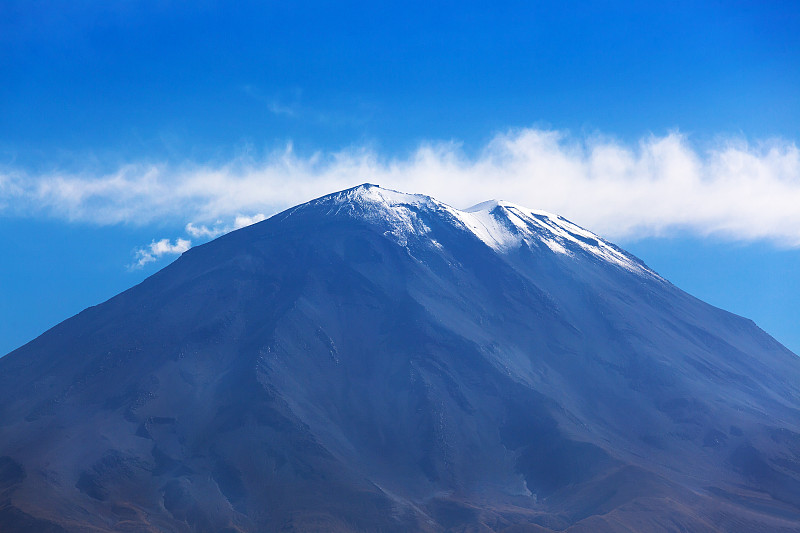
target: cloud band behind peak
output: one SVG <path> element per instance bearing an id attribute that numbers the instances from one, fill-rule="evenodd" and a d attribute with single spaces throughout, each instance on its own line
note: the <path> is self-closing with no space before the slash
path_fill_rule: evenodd
<path id="1" fill-rule="evenodd" d="M 108 175 L 54 174 L 30 176 L 15 169 L 0 175 L 0 211 L 23 216 L 30 213 L 101 224 L 129 223 L 144 224 L 160 220 L 190 221 L 186 231 L 194 237 L 211 237 L 257 220 L 232 220 L 240 213 L 274 212 L 321 195 L 368 181 L 399 190 L 428 194 L 459 208 L 494 197 L 561 214 L 609 238 L 632 238 L 667 234 L 676 230 L 743 240 L 763 239 L 790 246 L 800 246 L 800 153 L 795 143 L 778 139 L 754 144 L 738 140 L 721 141 L 705 151 L 698 150 L 681 133 L 647 137 L 629 144 L 597 136 L 578 138 L 553 130 L 521 129 L 495 136 L 476 156 L 466 156 L 455 143 L 426 143 L 405 158 L 387 158 L 366 148 L 302 157 L 287 149 L 256 160 L 242 159 L 211 166 L 186 165 L 182 166 L 129 164 Z"/>

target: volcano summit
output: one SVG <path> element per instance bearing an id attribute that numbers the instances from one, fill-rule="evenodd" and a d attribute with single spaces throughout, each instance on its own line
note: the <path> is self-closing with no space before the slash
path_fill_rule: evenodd
<path id="1" fill-rule="evenodd" d="M 431 531 L 800 531 L 800 359 L 750 321 L 699 301 L 670 284 L 629 253 L 561 217 L 494 200 L 462 212 L 430 198 L 363 185 L 306 203 L 192 249 L 139 285 L 64 322 L 0 360 L 0 531 Z"/>

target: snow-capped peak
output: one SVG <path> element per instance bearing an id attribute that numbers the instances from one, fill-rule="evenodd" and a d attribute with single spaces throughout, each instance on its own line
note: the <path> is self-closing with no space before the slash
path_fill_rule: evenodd
<path id="1" fill-rule="evenodd" d="M 424 206 L 428 207 L 440 203 L 430 197 L 419 194 L 411 194 L 383 188 L 377 185 L 366 183 L 356 187 L 338 192 L 320 199 L 319 201 L 329 201 L 335 204 L 344 205 L 358 205 L 362 207 L 391 209 L 401 206 Z"/>
<path id="2" fill-rule="evenodd" d="M 445 205 L 427 196 L 418 194 L 409 194 L 382 188 L 376 185 L 366 183 L 359 186 L 332 194 L 311 202 L 309 205 L 330 206 L 330 211 L 334 213 L 340 213 L 344 212 L 368 221 L 377 222 L 389 226 L 385 233 L 392 236 L 399 244 L 406 246 L 409 235 L 422 235 L 428 233 L 429 229 L 419 216 L 419 212 L 423 210 L 430 212 L 435 211 Z"/>
<path id="3" fill-rule="evenodd" d="M 463 210 L 459 210 L 425 195 L 404 193 L 369 184 L 359 186 L 332 194 L 313 201 L 309 205 L 329 205 L 331 212 L 339 213 L 345 212 L 366 220 L 378 222 L 388 227 L 385 233 L 405 247 L 411 235 L 423 236 L 431 231 L 421 213 L 437 215 L 462 229 L 468 231 L 497 252 L 504 253 L 517 249 L 524 245 L 535 249 L 544 246 L 554 253 L 570 256 L 585 253 L 635 273 L 659 277 L 637 259 L 591 232 L 558 215 L 539 210 L 534 210 L 501 200 L 489 200 Z"/>

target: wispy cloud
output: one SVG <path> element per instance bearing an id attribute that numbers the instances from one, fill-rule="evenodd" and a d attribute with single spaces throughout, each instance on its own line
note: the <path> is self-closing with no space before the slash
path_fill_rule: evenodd
<path id="1" fill-rule="evenodd" d="M 178 255 L 188 250 L 191 246 L 191 241 L 184 239 L 178 239 L 173 243 L 167 238 L 151 242 L 148 246 L 140 248 L 135 251 L 135 261 L 128 268 L 135 269 L 141 268 L 147 264 L 156 261 L 163 256 L 168 255 Z"/>
<path id="2" fill-rule="evenodd" d="M 251 98 L 265 105 L 270 112 L 276 115 L 281 115 L 292 118 L 297 117 L 300 107 L 299 102 L 303 92 L 299 89 L 294 89 L 292 96 L 291 103 L 287 103 L 285 99 L 280 98 L 276 96 L 268 96 L 261 92 L 256 86 L 249 84 L 241 85 L 242 92 Z"/>
<path id="3" fill-rule="evenodd" d="M 600 136 L 576 137 L 558 131 L 523 129 L 497 135 L 475 155 L 466 155 L 457 142 L 427 143 L 405 157 L 388 158 L 365 147 L 301 157 L 290 148 L 256 159 L 245 157 L 216 165 L 126 165 L 107 175 L 60 174 L 26 175 L 17 170 L 0 175 L 0 205 L 5 212 L 21 215 L 42 213 L 71 220 L 105 224 L 126 223 L 143 224 L 159 220 L 182 221 L 191 237 L 211 237 L 237 225 L 232 219 L 238 213 L 271 213 L 323 194 L 368 181 L 404 191 L 426 193 L 459 208 L 495 197 L 555 212 L 610 238 L 624 239 L 667 234 L 677 230 L 744 240 L 763 239 L 790 246 L 800 246 L 800 151 L 793 142 L 777 139 L 755 142 L 725 140 L 701 149 L 680 133 L 645 137 L 632 144 Z"/>
<path id="4" fill-rule="evenodd" d="M 276 100 L 275 100 L 268 103 L 267 106 L 270 112 L 277 115 L 284 115 L 290 117 L 294 117 L 297 113 L 296 107 L 280 103 Z"/>

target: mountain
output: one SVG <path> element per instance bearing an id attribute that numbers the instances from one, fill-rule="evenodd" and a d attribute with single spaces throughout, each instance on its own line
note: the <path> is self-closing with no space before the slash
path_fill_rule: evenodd
<path id="1" fill-rule="evenodd" d="M 41 532 L 160 531 L 505 531 L 510 533 L 556 531 L 800 531 L 800 359 L 750 321 L 710 306 L 679 290 L 630 254 L 561 217 L 494 200 L 462 212 L 430 198 L 364 185 L 314 200 L 193 249 L 139 285 L 64 322 L 0 360 L 0 530 Z"/>

